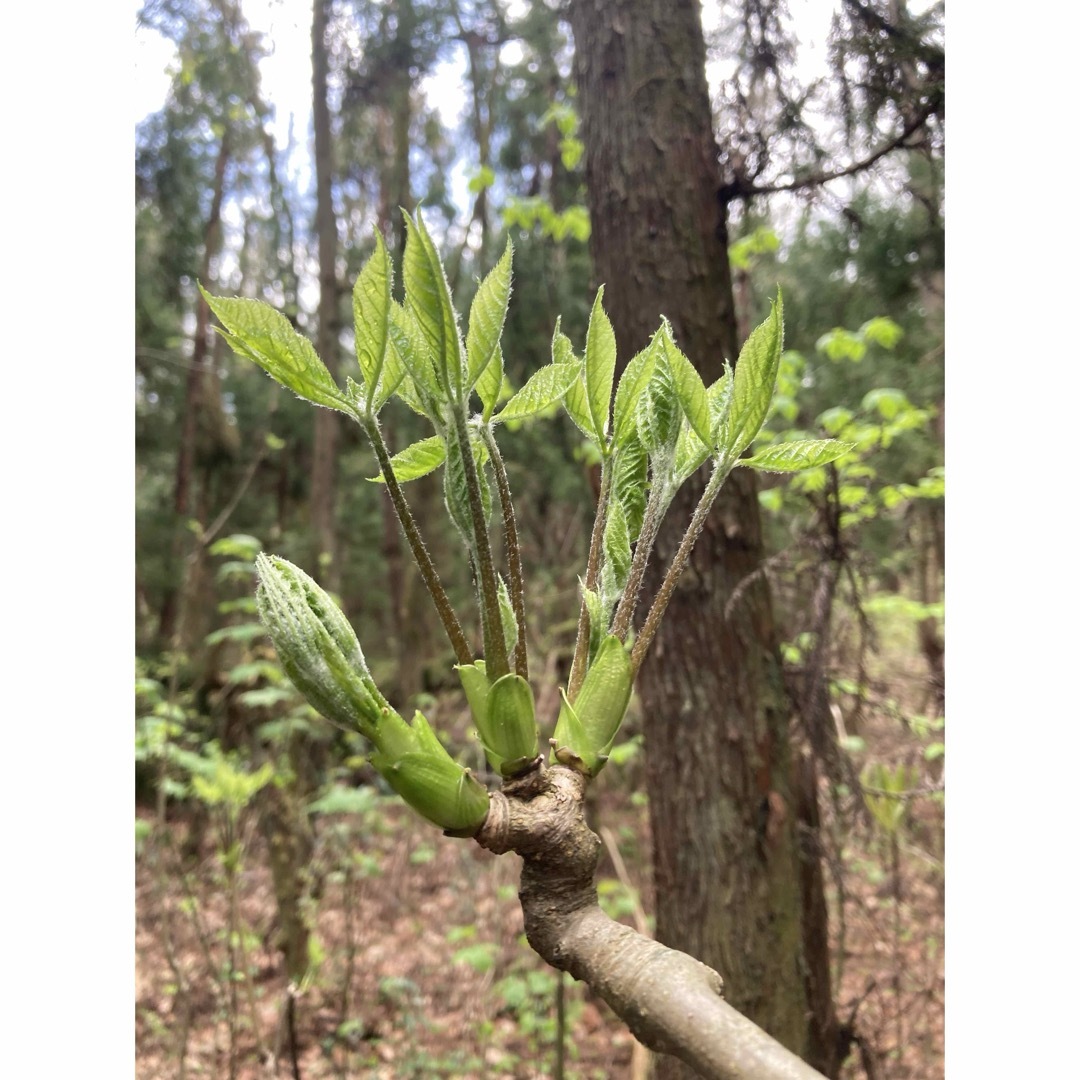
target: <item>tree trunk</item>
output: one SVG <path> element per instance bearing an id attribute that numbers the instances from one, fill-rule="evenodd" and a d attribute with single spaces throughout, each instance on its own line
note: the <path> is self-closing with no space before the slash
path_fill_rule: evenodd
<path id="1" fill-rule="evenodd" d="M 328 101 L 328 56 L 325 41 L 331 0 L 315 0 L 312 27 L 313 103 L 316 183 L 316 228 L 318 243 L 320 293 L 317 344 L 317 351 L 333 376 L 338 373 L 339 295 L 337 272 L 337 226 L 333 203 L 333 155 L 331 123 Z M 327 588 L 335 592 L 341 585 L 335 515 L 336 459 L 340 427 L 337 412 L 318 408 L 315 412 L 311 491 L 311 519 L 317 546 L 315 576 Z"/>
<path id="2" fill-rule="evenodd" d="M 639 679 L 645 723 L 648 796 L 654 841 L 658 939 L 721 971 L 728 1001 L 800 1056 L 809 1052 L 812 1021 L 804 975 L 799 862 L 795 835 L 787 703 L 782 686 L 770 595 L 760 569 L 763 556 L 756 483 L 749 470 L 736 470 L 723 490 Z M 644 346 L 665 314 L 681 347 L 698 367 L 707 385 L 721 375 L 723 358 L 737 359 L 736 321 L 727 248 L 727 225 L 704 66 L 705 54 L 698 4 L 692 0 L 575 0 L 571 8 L 592 230 L 591 247 L 598 282 L 606 282 L 605 305 L 616 331 L 621 365 Z M 655 589 L 702 489 L 691 482 L 674 504 L 657 547 L 651 585 Z M 693 1075 L 667 1058 L 659 1066 L 660 1077 Z"/>
<path id="3" fill-rule="evenodd" d="M 179 567 L 183 564 L 186 542 L 190 535 L 184 527 L 184 520 L 190 512 L 192 481 L 201 426 L 200 417 L 207 387 L 207 364 L 209 353 L 209 307 L 200 293 L 196 301 L 196 321 L 191 362 L 187 372 L 183 418 L 174 485 L 173 510 L 175 521 L 175 539 L 173 545 L 173 567 Z M 200 281 L 207 287 L 211 286 L 211 267 L 222 245 L 221 211 L 224 195 L 225 175 L 231 151 L 229 136 L 227 131 L 222 137 L 215 163 L 214 184 L 209 215 L 205 226 Z M 184 580 L 168 588 L 163 601 L 159 625 L 159 639 L 166 648 L 183 648 L 185 641 L 172 640 L 178 636 L 187 637 L 179 616 Z"/>

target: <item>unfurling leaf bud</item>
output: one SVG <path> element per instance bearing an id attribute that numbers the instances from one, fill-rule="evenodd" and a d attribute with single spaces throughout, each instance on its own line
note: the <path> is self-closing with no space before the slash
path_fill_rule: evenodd
<path id="1" fill-rule="evenodd" d="M 555 758 L 594 777 L 603 767 L 630 700 L 633 678 L 630 658 L 618 636 L 610 635 L 605 638 L 588 670 L 581 688 L 573 704 L 563 694 L 563 702 L 554 735 Z"/>
<path id="2" fill-rule="evenodd" d="M 358 727 L 365 736 L 378 744 L 377 731 L 388 705 L 371 678 L 358 641 L 351 625 L 331 598 L 308 575 L 284 559 L 260 554 L 255 562 L 259 580 L 256 598 L 259 615 L 271 638 L 286 673 L 311 705 L 327 718 L 345 726 Z"/>
<path id="3" fill-rule="evenodd" d="M 371 755 L 371 762 L 397 793 L 415 810 L 428 820 L 449 833 L 458 836 L 473 836 L 479 829 L 488 813 L 488 791 L 472 775 L 470 771 L 451 759 L 444 749 L 440 751 L 409 752 L 392 762 L 379 753 Z"/>

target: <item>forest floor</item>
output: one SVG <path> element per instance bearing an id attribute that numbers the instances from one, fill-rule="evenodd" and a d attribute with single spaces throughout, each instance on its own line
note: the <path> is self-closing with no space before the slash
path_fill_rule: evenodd
<path id="1" fill-rule="evenodd" d="M 322 886 L 310 903 L 315 973 L 290 1001 L 281 952 L 276 948 L 276 904 L 262 836 L 241 818 L 234 906 L 214 826 L 192 832 L 190 819 L 154 829 L 142 844 L 137 865 L 136 976 L 137 1078 L 209 1077 L 398 1078 L 450 1077 L 524 1080 L 556 1076 L 558 975 L 526 945 L 516 891 L 519 861 L 515 855 L 496 857 L 469 842 L 445 838 L 396 800 L 371 797 L 360 812 L 322 817 L 315 857 Z M 835 815 L 825 812 L 825 828 L 838 852 L 827 874 L 838 1016 L 859 1035 L 841 1076 L 874 1080 L 935 1080 L 944 1076 L 942 808 L 938 802 L 912 801 L 900 843 L 892 850 L 866 822 L 852 827 L 840 842 Z M 632 924 L 650 923 L 648 814 L 641 797 L 626 794 L 642 784 L 639 759 L 598 779 L 591 814 L 607 845 L 597 880 L 608 913 Z M 565 977 L 566 1078 L 644 1078 L 646 1055 L 608 1008 L 584 986 Z M 919 745 L 893 721 L 863 732 L 882 760 L 911 760 Z"/>

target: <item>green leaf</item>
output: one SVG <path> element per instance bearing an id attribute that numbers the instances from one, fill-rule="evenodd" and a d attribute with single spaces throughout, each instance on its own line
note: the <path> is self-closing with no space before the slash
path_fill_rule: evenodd
<path id="1" fill-rule="evenodd" d="M 410 406 L 433 419 L 439 415 L 439 404 L 446 397 L 439 385 L 430 346 L 410 308 L 391 302 L 389 331 L 391 342 L 401 364 L 407 372 L 410 380 L 408 387 L 403 383 L 398 389 L 399 394 Z"/>
<path id="2" fill-rule="evenodd" d="M 596 775 L 602 766 L 575 711 L 567 698 L 564 690 L 560 687 L 561 706 L 559 715 L 553 735 L 553 756 L 559 763 L 576 769 L 587 776 Z"/>
<path id="3" fill-rule="evenodd" d="M 515 612 L 509 590 L 503 577 L 499 574 L 498 583 L 498 602 L 502 623 L 504 644 L 507 655 L 512 655 L 517 642 L 518 630 Z"/>
<path id="4" fill-rule="evenodd" d="M 210 308 L 225 328 L 223 336 L 237 354 L 256 363 L 281 384 L 312 403 L 354 415 L 355 411 L 348 399 L 339 388 L 309 341 L 294 329 L 286 317 L 267 304 L 253 299 L 212 297 L 199 284 L 199 289 Z"/>
<path id="5" fill-rule="evenodd" d="M 817 351 L 822 352 L 832 361 L 847 359 L 857 363 L 862 360 L 866 352 L 866 345 L 864 340 L 859 336 L 843 328 L 836 327 L 820 337 L 816 343 L 815 347 Z"/>
<path id="6" fill-rule="evenodd" d="M 573 422 L 588 439 L 596 443 L 602 441 L 601 437 L 593 428 L 584 382 L 584 367 L 575 355 L 569 338 L 561 332 L 561 316 L 557 318 L 552 340 L 552 361 L 554 365 L 576 363 L 581 375 L 567 390 L 563 398 L 563 406 Z"/>
<path id="7" fill-rule="evenodd" d="M 816 423 L 830 435 L 839 435 L 844 429 L 854 418 L 854 414 L 847 408 L 840 406 L 836 406 L 821 413 L 818 417 Z"/>
<path id="8" fill-rule="evenodd" d="M 654 337 L 648 346 L 631 359 L 621 375 L 615 397 L 613 427 L 613 445 L 617 448 L 636 437 L 636 423 L 635 418 L 637 402 L 645 392 L 652 375 L 655 362 L 656 337 Z"/>
<path id="9" fill-rule="evenodd" d="M 861 404 L 862 409 L 868 412 L 875 411 L 886 421 L 893 420 L 903 409 L 911 407 L 908 399 L 902 390 L 891 388 L 876 388 L 865 395 Z"/>
<path id="10" fill-rule="evenodd" d="M 435 435 L 412 444 L 396 454 L 391 459 L 391 465 L 395 476 L 399 483 L 407 482 L 429 474 L 442 465 L 446 458 L 446 445 L 443 439 Z M 386 483 L 381 470 L 378 476 L 367 478 L 374 483 Z"/>
<path id="11" fill-rule="evenodd" d="M 782 296 L 779 292 L 769 317 L 751 333 L 743 347 L 735 367 L 728 424 L 728 435 L 724 441 L 728 455 L 733 458 L 738 456 L 753 442 L 766 418 L 774 389 L 783 343 L 783 307 Z"/>
<path id="12" fill-rule="evenodd" d="M 495 181 L 495 173 L 489 166 L 483 165 L 476 174 L 469 179 L 468 184 L 468 191 L 473 194 L 477 194 L 481 191 L 493 185 Z"/>
<path id="13" fill-rule="evenodd" d="M 485 422 L 489 421 L 502 395 L 504 379 L 504 364 L 501 346 L 497 346 L 489 362 L 478 378 L 475 388 L 483 405 L 482 415 Z"/>
<path id="14" fill-rule="evenodd" d="M 903 329 L 891 319 L 886 317 L 875 317 L 863 324 L 859 331 L 859 336 L 888 350 L 892 350 L 899 341 L 903 335 Z"/>
<path id="15" fill-rule="evenodd" d="M 779 249 L 779 238 L 775 232 L 766 226 L 759 226 L 751 234 L 736 241 L 729 248 L 729 256 L 732 266 L 736 269 L 747 269 L 751 264 L 752 256 L 774 252 Z"/>
<path id="16" fill-rule="evenodd" d="M 493 419 L 493 424 L 515 419 L 521 419 L 541 412 L 562 399 L 569 388 L 578 378 L 581 371 L 580 365 L 575 361 L 570 363 L 548 364 L 535 372 L 520 390 L 513 396 Z"/>
<path id="17" fill-rule="evenodd" d="M 631 543 L 626 512 L 617 498 L 613 498 L 609 501 L 603 537 L 603 550 L 605 566 L 610 568 L 614 579 L 615 593 L 620 594 L 625 587 L 629 574 L 632 556 Z"/>
<path id="18" fill-rule="evenodd" d="M 711 445 L 711 425 L 707 393 L 702 379 L 689 360 L 674 343 L 669 324 L 665 318 L 662 325 L 661 341 L 682 411 L 697 435 L 707 445 Z"/>
<path id="19" fill-rule="evenodd" d="M 456 400 L 461 401 L 464 395 L 464 377 L 462 349 L 457 320 L 443 266 L 418 208 L 415 219 L 406 213 L 407 235 L 403 264 L 406 305 L 416 320 L 433 356 L 440 379 L 440 386 Z"/>
<path id="20" fill-rule="evenodd" d="M 587 332 L 583 374 L 583 378 L 589 414 L 599 442 L 603 443 L 608 430 L 616 359 L 616 345 L 614 332 L 610 320 L 601 306 L 605 286 L 599 286 L 590 316 Z"/>
<path id="21" fill-rule="evenodd" d="M 353 307 L 356 353 L 366 392 L 366 411 L 371 411 L 387 353 L 391 304 L 392 268 L 387 250 L 380 231 L 375 229 L 375 251 L 362 268 L 353 289 Z"/>
<path id="22" fill-rule="evenodd" d="M 648 455 L 636 433 L 616 448 L 612 467 L 612 495 L 620 504 L 625 515 L 630 543 L 636 542 L 641 529 L 648 488 Z"/>
<path id="23" fill-rule="evenodd" d="M 599 753 L 606 754 L 621 724 L 631 697 L 633 681 L 630 657 L 619 637 L 610 634 L 604 640 L 588 671 L 573 704 L 582 726 L 589 737 L 592 748 Z"/>
<path id="24" fill-rule="evenodd" d="M 836 440 L 806 440 L 773 444 L 748 459 L 739 459 L 738 465 L 769 472 L 794 472 L 819 466 L 836 460 L 854 448 L 855 444 Z"/>
<path id="25" fill-rule="evenodd" d="M 636 411 L 636 421 L 641 441 L 651 456 L 674 449 L 678 439 L 681 425 L 682 413 L 678 392 L 665 347 L 658 341 L 662 336 L 662 328 L 654 336 L 654 341 L 658 342 L 652 376 L 645 393 L 640 396 Z"/>
<path id="26" fill-rule="evenodd" d="M 457 527 L 471 552 L 475 552 L 476 541 L 469 497 L 465 465 L 461 447 L 456 438 L 450 438 L 447 443 L 446 469 L 444 475 L 444 493 L 446 504 L 452 520 Z M 480 491 L 485 527 L 491 516 L 492 499 L 484 465 L 484 451 L 479 439 L 470 431 L 470 444 L 472 445 Z"/>
<path id="27" fill-rule="evenodd" d="M 495 266 L 480 285 L 471 306 L 466 351 L 468 367 L 467 389 L 474 387 L 498 350 L 511 290 L 512 244 L 508 238 L 505 251 Z"/>

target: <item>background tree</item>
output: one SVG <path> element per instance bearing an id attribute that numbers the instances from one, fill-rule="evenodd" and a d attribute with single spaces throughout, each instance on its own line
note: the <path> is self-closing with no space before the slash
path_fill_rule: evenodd
<path id="1" fill-rule="evenodd" d="M 768 589 L 761 570 L 764 555 L 756 486 L 750 477 L 730 490 L 696 563 L 695 587 L 683 589 L 657 654 L 667 661 L 644 670 L 642 684 L 659 937 L 712 963 L 728 977 L 730 999 L 789 1046 L 832 1073 L 839 1067 L 819 879 L 811 852 L 801 859 L 794 832 L 797 816 L 789 719 Z M 732 18 L 742 30 L 742 62 L 720 124 L 733 137 L 722 147 L 715 142 L 705 79 L 705 51 L 697 5 L 578 1 L 571 6 L 584 136 L 596 280 L 607 284 L 608 301 L 624 358 L 644 344 L 650 312 L 663 311 L 708 380 L 718 375 L 723 357 L 733 357 L 737 322 L 728 259 L 728 205 L 734 197 L 779 188 L 756 183 L 786 149 L 782 168 L 796 175 L 789 188 L 819 185 L 830 175 L 819 168 L 825 156 L 802 115 L 804 101 L 783 70 L 791 54 L 778 5 L 734 5 Z M 906 115 L 901 135 L 885 144 L 889 150 L 913 135 L 940 106 L 940 87 L 933 82 L 924 102 Z M 872 120 L 887 104 L 876 98 L 862 114 Z M 680 1066 L 664 1063 L 664 1075 L 679 1075 Z"/>
<path id="2" fill-rule="evenodd" d="M 694 557 L 693 577 L 672 599 L 673 612 L 657 643 L 656 662 L 643 668 L 641 683 L 659 940 L 697 956 L 726 974 L 728 1000 L 801 1056 L 809 1052 L 790 744 L 768 589 L 757 571 L 764 554 L 753 478 L 742 478 L 727 489 Z M 645 346 L 651 320 L 663 312 L 708 385 L 722 374 L 723 359 L 737 356 L 735 313 L 727 251 L 728 237 L 705 73 L 705 51 L 696 4 L 602 3 L 578 0 L 572 10 L 596 280 L 603 282 L 623 359 Z M 687 520 L 696 497 L 688 490 L 673 507 L 673 521 Z M 660 553 L 672 553 L 678 535 L 670 530 L 658 543 Z"/>

